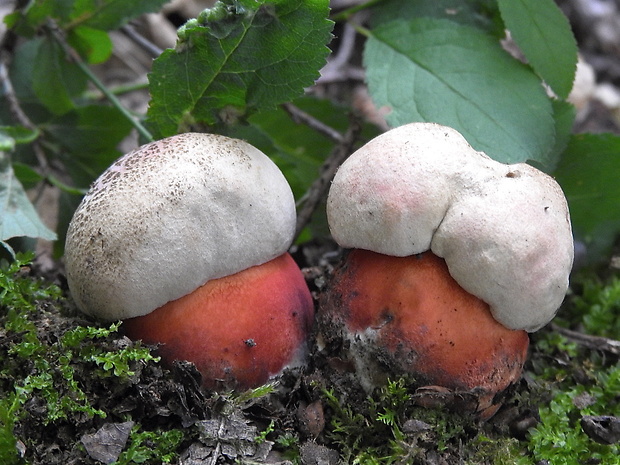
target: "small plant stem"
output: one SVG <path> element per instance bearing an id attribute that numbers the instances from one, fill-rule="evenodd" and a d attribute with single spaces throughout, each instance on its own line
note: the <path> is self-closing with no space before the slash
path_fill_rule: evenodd
<path id="1" fill-rule="evenodd" d="M 45 178 L 48 183 L 53 186 L 58 188 L 62 191 L 74 195 L 82 196 L 87 193 L 87 189 L 82 189 L 70 186 L 66 184 L 61 181 L 56 177 L 50 174 Z"/>
<path id="2" fill-rule="evenodd" d="M 371 8 L 385 0 L 369 0 L 369 1 L 359 4 L 340 12 L 330 18 L 335 21 L 345 21 L 355 14 L 359 12 Z"/>
<path id="3" fill-rule="evenodd" d="M 122 95 L 136 91 L 140 90 L 147 89 L 149 84 L 147 81 L 141 80 L 137 80 L 137 81 L 112 87 L 108 87 L 109 92 L 115 95 Z M 82 96 L 86 99 L 91 100 L 96 100 L 100 98 L 105 95 L 101 92 L 94 90 L 83 92 Z"/>
<path id="4" fill-rule="evenodd" d="M 370 30 L 358 24 L 353 24 L 353 26 L 358 33 L 368 38 L 372 37 L 372 34 Z"/>
<path id="5" fill-rule="evenodd" d="M 111 104 L 117 108 L 122 113 L 124 117 L 128 119 L 144 139 L 148 142 L 152 142 L 154 139 L 151 133 L 128 111 L 114 94 L 110 92 L 106 86 L 99 80 L 81 60 L 75 60 L 76 63 L 80 69 L 84 72 L 97 88 L 101 91 Z"/>
<path id="6" fill-rule="evenodd" d="M 126 109 L 115 95 L 99 79 L 82 60 L 79 56 L 65 41 L 56 25 L 52 24 L 49 27 L 55 40 L 56 40 L 68 56 L 88 78 L 103 94 L 113 106 L 117 108 L 122 113 L 124 117 L 128 119 L 139 133 L 146 141 L 150 142 L 154 140 L 152 134 Z"/>
<path id="7" fill-rule="evenodd" d="M 163 49 L 162 49 L 150 41 L 146 39 L 143 35 L 139 34 L 133 27 L 125 25 L 120 28 L 121 32 L 125 34 L 130 39 L 153 57 L 157 57 L 163 53 Z"/>

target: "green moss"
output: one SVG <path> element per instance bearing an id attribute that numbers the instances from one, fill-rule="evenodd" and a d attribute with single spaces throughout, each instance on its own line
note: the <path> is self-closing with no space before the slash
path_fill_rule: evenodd
<path id="1" fill-rule="evenodd" d="M 467 465 L 479 465 L 483 464 L 496 465 L 532 465 L 531 458 L 527 456 L 521 442 L 514 438 L 492 438 L 488 437 L 483 434 L 479 434 L 470 444 L 472 457 L 463 462 Z"/>
<path id="2" fill-rule="evenodd" d="M 131 366 L 156 360 L 146 348 L 133 344 L 126 347 L 109 350 L 100 341 L 113 335 L 119 329 L 119 323 L 105 327 L 81 326 L 51 327 L 50 310 L 60 305 L 62 292 L 58 287 L 29 276 L 28 263 L 33 259 L 33 255 L 21 255 L 12 264 L 4 263 L 0 270 L 0 329 L 2 336 L 0 343 L 0 407 L 0 463 L 7 464 L 20 463 L 17 448 L 18 440 L 29 446 L 27 437 L 16 437 L 19 424 L 33 414 L 26 405 L 36 405 L 36 420 L 44 425 L 53 425 L 59 421 L 80 418 L 107 417 L 106 412 L 95 406 L 85 390 L 81 373 L 86 373 L 94 378 L 115 377 L 120 382 L 126 382 L 134 373 Z"/>
<path id="3" fill-rule="evenodd" d="M 406 378 L 390 381 L 363 402 L 355 405 L 342 403 L 333 391 L 323 390 L 327 407 L 331 413 L 326 435 L 330 445 L 339 451 L 344 462 L 368 465 L 388 465 L 394 463 L 413 463 L 423 459 L 424 455 L 429 449 L 448 454 L 455 453 L 464 442 L 470 442 L 476 435 L 476 422 L 470 417 L 460 416 L 446 410 L 423 408 L 415 405 Z M 417 421 L 418 429 L 409 427 L 411 421 Z"/>
<path id="4" fill-rule="evenodd" d="M 620 278 L 615 276 L 607 281 L 592 278 L 586 279 L 583 283 L 583 288 L 580 294 L 572 299 L 572 303 L 571 307 L 574 318 L 578 318 L 586 333 L 593 335 L 605 337 L 613 339 L 620 339 Z"/>
<path id="5" fill-rule="evenodd" d="M 620 446 L 600 444 L 589 437 L 580 423 L 585 415 L 620 415 L 620 366 L 617 355 L 595 350 L 570 342 L 564 336 L 548 329 L 532 336 L 534 340 L 530 368 L 534 381 L 530 386 L 532 390 L 538 389 L 542 400 L 538 409 L 541 422 L 530 432 L 528 446 L 534 462 L 545 461 L 558 465 L 589 463 L 620 464 Z M 569 298 L 556 323 L 573 328 L 584 334 L 615 339 L 620 338 L 620 279 L 615 277 L 605 281 L 590 276 L 575 285 L 577 292 Z"/>
<path id="6" fill-rule="evenodd" d="M 274 441 L 276 448 L 282 453 L 282 458 L 291 462 L 295 465 L 301 464 L 300 446 L 299 437 L 295 434 L 289 431 L 276 437 Z"/>
<path id="7" fill-rule="evenodd" d="M 555 465 L 569 465 L 585 463 L 591 463 L 620 464 L 620 444 L 606 445 L 597 443 L 588 437 L 581 427 L 580 420 L 584 415 L 611 415 L 620 416 L 620 366 L 617 365 L 594 375 L 593 384 L 579 384 L 567 390 L 559 390 L 548 405 L 539 409 L 540 424 L 531 432 L 529 446 L 536 460 L 547 460 Z"/>
<path id="8" fill-rule="evenodd" d="M 117 461 L 113 462 L 113 465 L 127 465 L 137 463 L 170 463 L 177 458 L 176 451 L 186 435 L 183 431 L 176 429 L 165 431 L 141 431 L 141 426 L 138 424 L 133 427 L 131 433 L 127 449 L 121 453 Z"/>

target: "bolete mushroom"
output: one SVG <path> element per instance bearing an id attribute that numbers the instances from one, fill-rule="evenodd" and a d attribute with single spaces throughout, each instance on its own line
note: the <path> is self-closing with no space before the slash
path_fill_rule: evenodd
<path id="1" fill-rule="evenodd" d="M 288 366 L 301 362 L 314 316 L 313 302 L 301 271 L 287 251 L 293 240 L 296 216 L 293 194 L 283 174 L 267 156 L 246 142 L 217 135 L 186 133 L 144 145 L 120 158 L 97 179 L 78 207 L 68 229 L 65 249 L 66 271 L 69 288 L 79 309 L 104 321 L 123 320 L 128 337 L 158 345 L 163 361 L 186 360 L 194 363 L 203 376 L 203 384 L 210 388 L 246 389 L 262 384 Z"/>
<path id="2" fill-rule="evenodd" d="M 562 191 L 553 178 L 526 164 L 505 165 L 475 151 L 457 131 L 434 123 L 413 123 L 388 131 L 366 144 L 342 163 L 331 186 L 327 203 L 328 220 L 332 236 L 341 247 L 352 250 L 332 278 L 332 283 L 322 299 L 319 315 L 320 338 L 329 342 L 339 341 L 345 356 L 353 362 L 364 387 L 370 390 L 389 375 L 410 374 L 420 386 L 433 385 L 459 393 L 475 393 L 478 400 L 474 410 L 487 418 L 498 408 L 494 398 L 520 377 L 529 342 L 528 332 L 537 330 L 553 318 L 566 293 L 573 259 L 573 242 L 567 204 Z"/>

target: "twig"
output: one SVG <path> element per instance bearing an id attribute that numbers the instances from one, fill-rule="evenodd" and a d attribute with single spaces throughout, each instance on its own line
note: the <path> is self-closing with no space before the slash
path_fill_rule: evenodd
<path id="1" fill-rule="evenodd" d="M 132 26 L 126 25 L 120 28 L 120 31 L 153 57 L 157 57 L 163 53 L 163 50 L 152 42 L 147 39 L 142 35 L 137 32 Z"/>
<path id="2" fill-rule="evenodd" d="M 120 111 L 124 117 L 128 119 L 145 140 L 150 141 L 154 140 L 153 136 L 149 132 L 122 104 L 118 99 L 99 79 L 82 60 L 79 56 L 66 42 L 60 31 L 56 25 L 50 22 L 48 26 L 54 38 L 63 49 L 67 55 L 99 90 L 103 93 L 110 103 Z"/>
<path id="3" fill-rule="evenodd" d="M 336 143 L 342 143 L 344 139 L 343 135 L 326 124 L 300 109 L 294 105 L 289 103 L 286 103 L 281 105 L 284 110 L 289 114 L 295 123 L 300 124 L 304 124 L 316 131 L 324 135 Z"/>
<path id="4" fill-rule="evenodd" d="M 349 62 L 354 52 L 356 40 L 356 29 L 349 23 L 345 23 L 338 51 L 331 61 L 334 66 L 339 67 L 343 66 Z"/>
<path id="5" fill-rule="evenodd" d="M 603 337 L 590 335 L 567 329 L 552 323 L 551 329 L 556 332 L 562 335 L 568 339 L 578 344 L 590 349 L 608 352 L 616 355 L 620 354 L 620 341 Z"/>
<path id="6" fill-rule="evenodd" d="M 352 115 L 349 127 L 341 140 L 321 167 L 321 174 L 313 183 L 303 198 L 304 200 L 303 205 L 298 212 L 295 237 L 298 237 L 302 230 L 306 226 L 315 210 L 328 188 L 338 168 L 351 153 L 361 131 L 361 126 L 360 121 Z"/>
<path id="7" fill-rule="evenodd" d="M 365 74 L 362 68 L 353 66 L 349 62 L 354 52 L 357 32 L 354 26 L 350 23 L 346 23 L 340 41 L 340 45 L 336 54 L 328 62 L 321 71 L 321 75 L 315 84 L 325 84 L 331 82 L 345 81 L 349 79 L 362 80 L 363 82 Z"/>

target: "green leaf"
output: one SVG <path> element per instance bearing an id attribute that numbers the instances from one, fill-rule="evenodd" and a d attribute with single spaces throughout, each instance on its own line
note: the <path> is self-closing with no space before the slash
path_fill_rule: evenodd
<path id="1" fill-rule="evenodd" d="M 180 29 L 176 48 L 167 50 L 155 60 L 149 77 L 152 100 L 147 116 L 148 126 L 156 137 L 165 137 L 181 132 L 194 123 L 212 125 L 244 118 L 260 110 L 274 108 L 277 104 L 288 101 L 302 94 L 304 87 L 311 85 L 318 76 L 328 51 L 325 45 L 331 38 L 332 23 L 327 20 L 328 0 L 236 0 L 217 3 L 213 9 L 204 11 L 197 20 L 191 21 Z"/>
<path id="2" fill-rule="evenodd" d="M 603 258 L 620 232 L 620 183 L 617 178 L 620 171 L 620 136 L 608 134 L 579 134 L 572 137 L 554 175 L 562 187 L 568 199 L 573 227 L 576 237 L 584 241 L 588 249 L 588 256 L 594 261 Z"/>
<path id="3" fill-rule="evenodd" d="M 577 64 L 577 45 L 569 23 L 567 19 L 553 0 L 498 0 L 500 11 L 505 24 L 510 31 L 512 37 L 534 69 L 559 97 L 567 98 L 572 88 Z"/>
<path id="4" fill-rule="evenodd" d="M 571 104 L 563 100 L 551 100 L 554 113 L 555 129 L 555 144 L 543 159 L 541 163 L 531 163 L 534 165 L 540 165 L 538 168 L 548 173 L 552 172 L 556 168 L 561 156 L 565 149 L 572 134 L 576 113 L 575 107 Z"/>
<path id="5" fill-rule="evenodd" d="M 12 126 L 0 126 L 0 151 L 5 151 L 9 152 L 13 150 L 16 144 L 32 142 L 39 134 L 37 130 L 33 130 L 22 127 Z"/>
<path id="6" fill-rule="evenodd" d="M 16 96 L 22 105 L 25 103 L 31 103 L 39 101 L 34 91 L 33 74 L 34 76 L 34 67 L 37 60 L 37 56 L 42 40 L 39 38 L 25 41 L 16 47 L 9 70 L 9 74 Z"/>
<path id="7" fill-rule="evenodd" d="M 55 8 L 53 0 L 42 0 L 35 2 L 29 2 L 25 7 L 6 16 L 4 19 L 5 24 L 17 34 L 26 37 L 33 37 L 36 33 L 37 27 L 41 25 L 46 19 L 53 16 Z"/>
<path id="8" fill-rule="evenodd" d="M 112 42 L 108 34 L 104 31 L 85 26 L 81 26 L 71 30 L 68 35 L 67 39 L 70 45 L 76 50 L 91 64 L 97 64 L 105 62 L 110 56 L 112 52 L 113 46 Z"/>
<path id="9" fill-rule="evenodd" d="M 61 63 L 64 59 L 64 53 L 58 44 L 51 40 L 44 40 L 39 43 L 39 48 L 34 66 L 33 86 L 37 96 L 47 109 L 56 114 L 62 114 L 67 112 L 73 108 L 73 103 L 68 93 L 63 81 L 61 67 Z"/>
<path id="10" fill-rule="evenodd" d="M 71 13 L 74 20 L 79 20 L 79 24 L 106 31 L 118 28 L 142 14 L 159 11 L 162 6 L 171 0 L 98 0 L 97 2 L 87 1 L 82 1 L 76 2 L 75 10 Z"/>
<path id="11" fill-rule="evenodd" d="M 289 182 L 296 198 L 300 199 L 319 175 L 320 168 L 333 149 L 335 144 L 331 139 L 306 125 L 296 123 L 284 109 L 279 108 L 255 114 L 248 119 L 249 125 L 239 125 L 234 127 L 228 135 L 246 140 L 260 149 L 276 162 Z M 304 96 L 292 102 L 296 107 L 339 132 L 344 133 L 349 125 L 348 108 L 339 106 L 330 101 Z M 378 135 L 380 130 L 370 125 L 364 125 L 362 140 L 368 140 Z"/>
<path id="12" fill-rule="evenodd" d="M 142 14 L 157 11 L 170 0 L 39 0 L 30 2 L 20 11 L 9 15 L 8 22 L 9 27 L 15 28 L 16 32 L 20 35 L 32 36 L 38 27 L 50 19 L 54 19 L 62 27 L 86 26 L 97 29 L 104 30 L 116 29 Z"/>
<path id="13" fill-rule="evenodd" d="M 15 176 L 26 190 L 34 187 L 40 182 L 44 179 L 42 175 L 29 165 L 17 162 L 13 162 L 12 166 Z"/>
<path id="14" fill-rule="evenodd" d="M 75 184 L 82 187 L 88 186 L 95 178 L 117 158 L 121 155 L 117 149 L 118 144 L 129 134 L 132 128 L 131 122 L 124 118 L 116 108 L 97 105 L 84 106 L 64 115 L 56 117 L 46 125 L 46 129 L 63 148 L 61 156 Z"/>
<path id="15" fill-rule="evenodd" d="M 114 148 L 127 136 L 132 128 L 131 122 L 124 118 L 117 108 L 99 105 L 82 106 L 71 113 L 54 118 L 45 128 L 66 147 L 73 151 L 81 151 L 93 153 Z"/>
<path id="16" fill-rule="evenodd" d="M 72 63 L 68 61 L 64 51 L 54 39 L 39 39 L 37 52 L 33 70 L 33 88 L 36 95 L 46 108 L 53 113 L 58 115 L 66 113 L 75 107 L 71 97 L 85 88 L 86 80 L 80 70 Z"/>
<path id="17" fill-rule="evenodd" d="M 41 221 L 34 207 L 28 198 L 21 184 L 15 176 L 8 158 L 4 153 L 0 152 L 0 241 L 5 241 L 13 237 L 22 237 L 22 236 L 52 240 L 56 239 L 55 233 L 48 229 Z"/>
<path id="18" fill-rule="evenodd" d="M 386 23 L 375 29 L 367 42 L 364 56 L 370 93 L 377 106 L 389 108 L 388 122 L 393 126 L 419 121 L 437 122 L 458 130 L 474 148 L 501 162 L 512 163 L 533 160 L 543 164 L 554 143 L 554 122 L 551 103 L 544 91 L 537 76 L 525 66 L 508 55 L 494 38 L 476 29 L 446 20 L 423 18 L 410 21 L 399 20 Z"/>
<path id="19" fill-rule="evenodd" d="M 469 0 L 465 1 L 445 0 L 416 1 L 406 0 L 382 0 L 372 11 L 371 20 L 374 27 L 386 22 L 397 20 L 411 20 L 426 17 L 441 19 L 447 19 L 451 21 L 489 31 L 495 31 L 498 35 L 504 33 L 504 28 L 500 27 L 499 11 L 495 0 Z"/>

